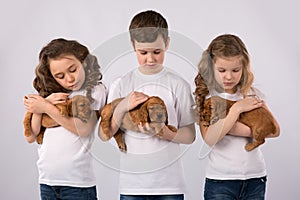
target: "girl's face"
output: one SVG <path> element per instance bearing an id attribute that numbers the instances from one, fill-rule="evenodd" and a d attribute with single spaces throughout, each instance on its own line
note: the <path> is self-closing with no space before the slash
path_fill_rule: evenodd
<path id="1" fill-rule="evenodd" d="M 221 57 L 216 57 L 214 70 L 215 78 L 216 82 L 224 89 L 226 93 L 235 93 L 237 88 L 236 86 L 237 86 L 240 81 L 242 74 L 243 66 L 242 61 L 242 57 L 240 56 L 237 56 L 233 57 L 225 57 L 227 58 Z"/>
<path id="2" fill-rule="evenodd" d="M 151 43 L 143 43 L 135 41 L 134 45 L 134 49 L 136 53 L 139 65 L 139 68 L 142 73 L 147 74 L 154 74 L 162 70 L 164 59 L 165 51 L 167 50 L 168 44 L 165 44 L 165 43 L 161 35 L 159 35 L 155 41 Z"/>
<path id="3" fill-rule="evenodd" d="M 50 59 L 49 62 L 50 67 L 50 71 L 55 80 L 63 87 L 68 90 L 75 91 L 80 90 L 85 80 L 85 72 L 81 62 L 73 55 L 66 55 L 56 59 Z"/>

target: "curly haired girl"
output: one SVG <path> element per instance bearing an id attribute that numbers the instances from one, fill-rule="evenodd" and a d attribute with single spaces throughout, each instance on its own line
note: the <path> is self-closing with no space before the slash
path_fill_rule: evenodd
<path id="1" fill-rule="evenodd" d="M 29 143 L 33 142 L 40 131 L 41 125 L 42 114 L 46 113 L 61 126 L 53 128 L 47 128 L 44 135 L 43 144 L 39 146 L 39 159 L 37 163 L 39 174 L 39 178 L 41 199 L 97 199 L 96 190 L 96 181 L 93 173 L 92 158 L 89 152 L 94 138 L 93 132 L 96 125 L 100 109 L 106 104 L 106 88 L 101 82 L 102 76 L 99 65 L 95 56 L 91 55 L 86 47 L 76 41 L 59 38 L 53 40 L 41 49 L 39 56 L 39 63 L 35 70 L 36 76 L 33 82 L 34 87 L 39 94 L 30 94 L 24 99 L 24 103 L 26 110 L 33 113 L 31 121 L 32 136 L 25 138 Z M 86 123 L 76 118 L 61 115 L 55 104 L 64 103 L 68 98 L 79 94 L 84 95 L 90 100 L 92 110 L 96 110 L 91 115 L 90 120 Z"/>

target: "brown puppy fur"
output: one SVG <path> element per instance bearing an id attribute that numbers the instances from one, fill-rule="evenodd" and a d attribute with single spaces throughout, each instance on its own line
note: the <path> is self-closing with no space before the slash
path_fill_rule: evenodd
<path id="1" fill-rule="evenodd" d="M 253 139 L 251 143 L 246 144 L 245 148 L 248 152 L 252 150 L 265 142 L 265 139 L 268 135 L 276 133 L 276 128 L 275 121 L 271 113 L 266 109 L 261 107 L 256 109 L 246 112 L 240 114 L 238 121 L 250 127 L 251 131 L 253 135 Z M 235 102 L 235 101 L 226 100 L 218 96 L 214 96 L 209 98 L 204 101 L 204 106 L 202 111 L 200 114 L 200 122 L 202 122 L 204 126 L 208 126 L 214 124 L 220 119 L 225 118 L 228 113 L 230 108 Z"/>
<path id="2" fill-rule="evenodd" d="M 165 123 L 171 131 L 176 132 L 177 130 L 176 128 L 168 124 L 167 114 L 167 110 L 163 100 L 156 96 L 152 96 L 146 101 L 135 108 L 131 110 L 125 114 L 120 127 L 116 134 L 114 136 L 120 150 L 126 153 L 126 146 L 123 135 L 125 130 L 129 130 L 137 132 L 139 131 L 138 124 L 141 123 L 144 127 L 145 123 L 149 123 L 150 127 L 154 128 L 158 136 L 160 136 L 163 134 L 162 130 L 161 123 Z M 105 140 L 109 140 L 110 136 L 109 132 L 111 120 L 114 111 L 116 107 L 124 98 L 119 98 L 106 105 L 103 109 L 101 113 L 101 118 L 100 125 L 106 137 Z"/>
<path id="3" fill-rule="evenodd" d="M 81 95 L 77 95 L 67 100 L 66 104 L 58 104 L 55 106 L 59 109 L 62 116 L 75 117 L 80 119 L 84 122 L 86 122 L 89 120 L 92 111 L 90 107 L 90 103 L 87 97 Z M 60 125 L 46 114 L 42 114 L 42 126 L 40 132 L 37 137 L 35 141 L 39 144 L 42 144 L 43 140 L 43 136 L 46 128 L 56 127 Z M 24 128 L 24 134 L 27 138 L 28 137 L 32 135 L 31 128 L 31 123 L 32 113 L 27 111 L 26 111 L 23 122 Z"/>

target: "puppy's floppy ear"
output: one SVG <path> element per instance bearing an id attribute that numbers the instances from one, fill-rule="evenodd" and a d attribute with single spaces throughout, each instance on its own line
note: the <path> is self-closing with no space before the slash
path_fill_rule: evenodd
<path id="1" fill-rule="evenodd" d="M 215 97 L 217 98 L 212 99 L 211 103 L 214 109 L 214 115 L 218 116 L 220 119 L 224 119 L 222 118 L 226 117 L 226 110 L 227 106 L 226 104 L 226 100 L 219 97 Z"/>
<path id="2" fill-rule="evenodd" d="M 76 103 L 78 102 L 74 101 L 72 100 L 74 99 L 67 99 L 67 105 L 68 115 L 71 116 L 77 116 L 77 107 Z"/>
<path id="3" fill-rule="evenodd" d="M 168 125 L 168 115 L 167 108 L 163 100 L 159 98 L 158 102 L 159 102 L 162 107 L 163 111 L 165 112 L 166 118 L 165 124 Z"/>
<path id="4" fill-rule="evenodd" d="M 144 102 L 141 106 L 139 110 L 139 113 L 140 121 L 143 123 L 149 122 L 149 113 L 148 109 L 149 99 L 148 100 Z"/>
<path id="5" fill-rule="evenodd" d="M 166 119 L 165 124 L 168 125 L 168 115 L 166 111 Z M 164 109 L 165 109 L 165 108 L 164 107 Z"/>

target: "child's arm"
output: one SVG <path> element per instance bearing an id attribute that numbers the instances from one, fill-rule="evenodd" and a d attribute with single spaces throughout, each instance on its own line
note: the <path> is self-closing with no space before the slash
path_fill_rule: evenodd
<path id="1" fill-rule="evenodd" d="M 239 122 L 236 122 L 231 129 L 231 130 L 226 134 L 235 136 L 248 137 L 252 137 L 252 133 L 250 128 L 248 126 L 243 124 Z"/>
<path id="2" fill-rule="evenodd" d="M 240 114 L 240 113 L 249 111 L 262 106 L 263 104 L 260 100 L 256 98 L 249 97 L 244 99 L 243 99 L 236 102 L 230 109 L 230 110 L 225 118 L 223 119 L 218 120 L 215 124 L 211 125 L 208 127 L 202 126 L 204 125 L 200 123 L 200 128 L 201 134 L 205 142 L 210 146 L 212 146 L 222 139 L 234 126 Z M 241 128 L 238 123 L 236 128 Z M 246 131 L 242 131 L 243 134 Z M 247 135 L 247 130 L 246 133 Z"/>
<path id="3" fill-rule="evenodd" d="M 236 122 L 232 128 L 228 133 L 230 135 L 246 137 L 252 137 L 252 133 L 250 128 L 247 126 L 239 122 Z M 274 120 L 275 120 L 276 132 L 273 134 L 267 136 L 268 138 L 273 137 L 278 137 L 280 133 L 280 128 L 278 123 L 273 116 Z M 263 103 L 262 106 L 266 109 L 270 111 L 264 101 L 261 103 Z M 271 111 L 270 113 L 272 114 Z"/>
<path id="4" fill-rule="evenodd" d="M 87 136 L 92 133 L 97 122 L 96 116 L 95 112 L 92 112 L 90 119 L 87 123 L 83 122 L 80 119 L 71 117 L 62 116 L 58 108 L 47 100 L 41 96 L 32 94 L 32 95 L 27 96 L 32 99 L 31 100 L 33 107 L 32 113 L 40 114 L 45 113 L 49 115 L 52 119 L 65 128 L 71 132 L 77 135 L 83 136 Z"/>
<path id="5" fill-rule="evenodd" d="M 37 136 L 39 133 L 41 128 L 41 124 L 42 114 L 34 113 L 33 112 L 31 104 L 31 100 L 27 99 L 29 98 L 25 96 L 23 99 L 24 107 L 25 105 L 26 110 L 32 113 L 31 124 L 31 129 L 32 135 L 31 135 L 28 137 L 25 136 L 26 139 L 28 143 L 31 143 L 35 141 Z"/>
<path id="6" fill-rule="evenodd" d="M 109 138 L 113 137 L 114 135 L 118 130 L 124 117 L 125 113 L 134 108 L 138 105 L 144 102 L 148 99 L 149 96 L 143 93 L 134 91 L 135 92 L 131 92 L 126 98 L 121 101 L 115 109 L 111 120 L 110 127 L 110 136 Z M 107 139 L 100 125 L 99 124 L 98 134 L 101 140 L 105 141 Z"/>
<path id="7" fill-rule="evenodd" d="M 189 125 L 181 127 L 176 131 L 178 132 L 172 132 L 167 126 L 163 126 L 163 135 L 160 135 L 159 138 L 162 139 L 168 140 L 177 143 L 188 144 L 192 144 L 194 141 L 196 136 L 195 131 L 195 127 L 194 123 Z"/>

